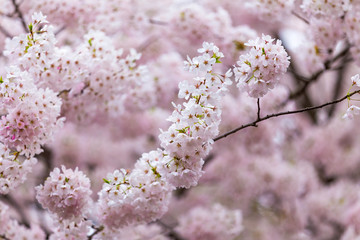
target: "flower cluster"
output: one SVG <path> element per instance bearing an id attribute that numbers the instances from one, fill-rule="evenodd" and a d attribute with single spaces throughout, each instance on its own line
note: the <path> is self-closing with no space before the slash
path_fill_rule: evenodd
<path id="1" fill-rule="evenodd" d="M 18 66 L 22 70 L 28 71 L 38 86 L 46 88 L 50 85 L 42 82 L 47 80 L 44 71 L 51 68 L 51 64 L 55 61 L 56 55 L 56 40 L 54 32 L 54 27 L 50 25 L 47 25 L 48 22 L 42 13 L 34 13 L 32 16 L 32 22 L 28 25 L 29 30 L 29 34 L 22 34 L 11 39 L 7 39 L 4 52 L 4 55 L 8 57 L 11 63 Z"/>
<path id="2" fill-rule="evenodd" d="M 106 119 L 104 116 L 117 117 L 126 110 L 136 110 L 143 109 L 153 106 L 156 100 L 154 84 L 147 76 L 148 71 L 146 66 L 136 64 L 142 55 L 130 48 L 128 55 L 122 56 L 124 49 L 116 48 L 111 38 L 100 31 L 91 30 L 84 36 L 84 40 L 74 49 L 67 46 L 55 47 L 57 41 L 54 32 L 54 27 L 48 24 L 46 17 L 39 13 L 35 13 L 29 26 L 29 34 L 24 34 L 7 41 L 4 53 L 9 59 L 12 64 L 16 65 L 23 71 L 27 71 L 33 79 L 37 87 L 47 88 L 59 92 L 64 101 L 63 108 L 68 120 L 75 120 L 81 122 L 99 120 L 99 116 L 103 116 L 101 119 Z"/>
<path id="3" fill-rule="evenodd" d="M 164 180 L 159 173 L 158 170 L 162 156 L 160 151 L 151 151 L 153 152 L 143 154 L 141 158 L 137 162 L 134 169 L 131 173 L 125 169 L 117 170 L 107 175 L 102 189 L 99 193 L 98 207 L 100 220 L 108 227 L 114 229 L 124 226 L 150 222 L 159 218 L 167 211 L 170 197 L 170 191 L 173 189 Z"/>
<path id="4" fill-rule="evenodd" d="M 138 240 L 142 239 L 161 240 L 170 240 L 170 238 L 166 235 L 166 231 L 163 230 L 159 225 L 153 224 L 149 224 L 145 225 L 141 225 L 122 228 L 115 231 L 110 231 L 107 229 L 105 229 L 98 234 L 93 237 L 94 240 L 110 240 L 117 239 Z"/>
<path id="5" fill-rule="evenodd" d="M 359 115 L 360 113 L 360 107 L 359 107 L 355 105 L 350 105 L 352 106 L 349 106 L 346 112 L 343 116 L 342 118 L 345 119 L 353 119 L 355 115 Z M 358 74 L 357 74 L 353 76 L 352 75 L 351 80 L 352 84 L 350 89 L 354 86 L 360 87 L 360 75 Z M 349 96 L 348 98 L 348 101 L 352 100 Z"/>
<path id="6" fill-rule="evenodd" d="M 49 209 L 50 212 L 56 214 L 61 219 L 66 219 L 76 217 L 84 214 L 88 207 L 90 206 L 91 200 L 90 180 L 82 172 L 77 169 L 74 170 L 66 169 L 63 165 L 60 171 L 59 167 L 54 169 L 43 185 L 36 187 L 37 193 L 36 197 L 43 207 Z"/>
<path id="7" fill-rule="evenodd" d="M 9 207 L 5 204 L 1 202 L 0 203 L 0 235 L 4 233 L 6 228 L 6 224 L 8 223 L 10 219 L 9 212 Z"/>
<path id="8" fill-rule="evenodd" d="M 343 38 L 344 38 L 344 36 L 342 20 L 338 18 L 326 18 L 325 22 L 324 19 L 320 19 L 313 17 L 310 21 L 310 26 L 309 28 L 311 32 L 311 36 L 316 44 L 316 46 L 320 48 L 320 52 L 321 51 L 325 52 L 322 54 L 326 54 L 326 53 L 335 49 L 337 42 Z"/>
<path id="9" fill-rule="evenodd" d="M 72 77 L 68 79 L 72 84 L 71 91 L 67 94 L 62 95 L 65 99 L 64 108 L 67 112 L 67 117 L 71 120 L 76 120 L 80 122 L 98 120 L 100 115 L 104 120 L 106 116 L 113 117 L 117 117 L 126 110 L 131 110 L 144 109 L 152 106 L 155 102 L 154 88 L 153 83 L 146 77 L 147 69 L 144 65 L 137 65 L 137 61 L 140 59 L 141 55 L 132 48 L 126 56 L 122 56 L 123 50 L 115 47 L 111 39 L 102 32 L 98 31 L 91 31 L 85 35 L 83 43 L 78 46 L 74 53 L 70 55 L 76 61 L 74 61 L 65 56 L 60 59 L 68 59 L 62 64 L 58 63 L 52 68 L 51 76 L 66 73 L 66 76 L 61 81 L 68 80 L 67 75 Z"/>
<path id="10" fill-rule="evenodd" d="M 254 0 L 256 1 L 253 0 L 246 2 L 245 6 L 251 11 L 256 11 L 260 18 L 264 20 L 276 21 L 280 21 L 290 14 L 294 6 L 294 0 L 276 0 L 272 1 Z"/>
<path id="11" fill-rule="evenodd" d="M 88 238 L 87 234 L 91 228 L 92 222 L 89 220 L 75 219 L 77 220 L 71 219 L 61 219 L 57 224 L 55 227 L 54 232 L 50 237 L 49 239 L 52 240 L 76 240 L 87 240 Z"/>
<path id="12" fill-rule="evenodd" d="M 219 204 L 214 204 L 211 208 L 199 207 L 193 209 L 188 213 L 180 217 L 179 222 L 179 226 L 176 227 L 176 231 L 177 231 L 185 238 L 189 240 L 194 240 L 203 239 L 212 240 L 233 239 L 237 237 L 241 233 L 243 229 L 242 222 L 242 214 L 240 210 L 230 210 Z"/>
<path id="13" fill-rule="evenodd" d="M 46 235 L 44 231 L 42 230 L 40 226 L 33 224 L 30 229 L 20 224 L 17 220 L 11 220 L 5 224 L 6 229 L 3 235 L 1 235 L 6 237 L 3 239 L 16 239 L 31 240 L 33 239 L 44 240 L 46 239 Z"/>
<path id="14" fill-rule="evenodd" d="M 240 56 L 237 63 L 239 66 L 234 68 L 235 79 L 238 83 L 237 86 L 242 90 L 247 92 L 251 97 L 258 98 L 263 96 L 278 83 L 286 71 L 290 63 L 289 60 L 290 58 L 281 44 L 281 40 L 277 40 L 276 44 L 272 44 L 275 39 L 273 39 L 268 35 L 263 35 L 261 39 L 257 38 L 255 41 L 251 40 L 244 45 L 251 47 L 250 51 L 246 54 Z"/>
<path id="15" fill-rule="evenodd" d="M 31 228 L 27 228 L 22 225 L 21 226 L 17 220 L 11 219 L 10 209 L 9 206 L 4 203 L 0 201 L 0 238 L 3 239 L 17 239 L 30 240 L 32 239 L 45 240 L 45 234 L 43 230 L 37 225 L 36 224 L 32 224 Z"/>
<path id="16" fill-rule="evenodd" d="M 24 158 L 23 156 L 19 156 L 19 152 L 11 152 L 9 148 L 4 145 L 0 143 L 0 194 L 7 194 L 26 180 L 28 174 L 31 172 L 32 168 L 38 161 L 34 158 Z"/>
<path id="17" fill-rule="evenodd" d="M 161 172 L 168 181 L 176 187 L 184 187 L 188 188 L 197 184 L 198 180 L 202 174 L 202 169 L 203 159 L 209 152 L 211 148 L 212 138 L 218 134 L 218 126 L 220 122 L 221 109 L 219 105 L 220 99 L 227 86 L 232 83 L 230 79 L 231 73 L 230 71 L 223 75 L 212 71 L 214 63 L 219 63 L 223 55 L 214 44 L 205 42 L 202 48 L 197 51 L 203 54 L 185 62 L 185 68 L 197 75 L 191 81 L 179 83 L 179 98 L 184 98 L 188 101 L 181 105 L 175 105 L 175 110 L 168 119 L 172 124 L 167 131 L 162 132 L 159 136 L 165 154 L 164 158 L 165 164 Z"/>
<path id="18" fill-rule="evenodd" d="M 360 42 L 360 33 L 359 35 L 360 29 L 360 5 L 354 5 L 351 10 L 346 13 L 344 20 L 344 24 L 343 24 L 346 34 L 351 45 L 351 52 L 354 59 L 358 66 L 359 64 L 360 66 L 360 46 L 359 48 Z"/>
<path id="19" fill-rule="evenodd" d="M 302 9 L 309 14 L 316 16 L 324 16 L 340 17 L 344 16 L 345 12 L 351 8 L 351 2 L 353 1 L 347 0 L 340 1 L 336 0 L 304 0 L 301 6 Z"/>
<path id="20" fill-rule="evenodd" d="M 60 114 L 61 101 L 53 91 L 48 89 L 37 88 L 33 80 L 27 72 L 21 72 L 18 68 L 14 67 L 9 70 L 6 78 L 0 80 L 0 103 L 2 103 L 5 112 L 0 121 L 0 141 L 11 149 L 16 151 L 25 156 L 30 157 L 41 152 L 40 146 L 44 144 L 50 140 L 54 132 L 61 126 L 64 119 L 58 119 Z"/>
<path id="21" fill-rule="evenodd" d="M 225 35 L 226 30 L 231 26 L 231 20 L 229 15 L 222 8 L 218 8 L 217 12 L 213 12 L 196 3 L 184 7 L 178 8 L 171 14 L 172 18 L 170 21 L 171 26 L 173 29 L 172 34 L 175 34 L 175 37 L 181 37 L 181 43 L 185 39 L 194 44 L 200 44 L 206 40 L 213 40 L 213 41 L 221 36 Z"/>
<path id="22" fill-rule="evenodd" d="M 51 22 L 58 24 L 66 25 L 67 27 L 79 24 L 86 22 L 92 21 L 96 15 L 97 5 L 96 3 L 90 0 L 81 0 L 77 2 L 74 2 L 70 0 L 42 0 L 38 1 L 31 0 L 26 3 L 30 9 L 30 12 L 36 11 L 40 11 L 49 16 Z"/>

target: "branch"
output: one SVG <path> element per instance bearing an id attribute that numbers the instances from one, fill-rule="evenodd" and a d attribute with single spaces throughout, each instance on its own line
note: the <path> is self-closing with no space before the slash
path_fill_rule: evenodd
<path id="1" fill-rule="evenodd" d="M 260 106 L 260 98 L 258 98 L 257 101 L 257 110 L 258 108 L 257 113 L 257 119 L 258 121 L 261 117 L 260 116 L 260 109 L 261 111 Z"/>
<path id="2" fill-rule="evenodd" d="M 302 109 L 291 111 L 282 112 L 273 114 L 270 114 L 266 116 L 256 120 L 252 122 L 241 126 L 232 130 L 213 139 L 213 141 L 217 141 L 228 136 L 229 135 L 233 134 L 241 130 L 252 126 L 256 126 L 257 124 L 258 123 L 268 119 L 277 117 L 285 115 L 287 115 L 309 111 L 322 108 L 331 105 L 339 103 L 345 100 L 358 93 L 360 93 L 360 89 L 356 91 L 352 92 L 341 98 L 321 105 L 311 107 L 307 107 Z"/>
<path id="3" fill-rule="evenodd" d="M 61 28 L 57 30 L 54 34 L 56 36 L 64 30 L 66 29 L 66 26 L 62 26 Z"/>
<path id="4" fill-rule="evenodd" d="M 310 84 L 310 83 L 314 82 L 327 70 L 331 69 L 331 65 L 339 59 L 345 56 L 346 56 L 350 49 L 350 45 L 348 44 L 344 49 L 331 59 L 327 60 L 324 64 L 325 68 L 321 70 L 318 71 L 308 78 L 304 77 L 300 75 L 295 71 L 294 66 L 291 66 L 292 71 L 290 71 L 296 79 L 301 81 L 304 82 L 304 85 L 296 91 L 294 93 L 290 94 L 289 99 L 294 99 L 302 95 L 306 90 Z"/>
<path id="5" fill-rule="evenodd" d="M 4 235 L 0 235 L 0 239 L 5 240 L 11 240 L 8 238 Z"/>
<path id="6" fill-rule="evenodd" d="M 91 240 L 95 235 L 104 230 L 104 226 L 100 225 L 102 226 L 97 227 L 93 225 L 92 228 L 95 229 L 95 233 L 94 231 L 91 235 L 88 236 L 88 240 Z"/>
<path id="7" fill-rule="evenodd" d="M 15 11 L 17 14 L 23 27 L 26 33 L 27 31 L 28 33 L 28 27 L 26 23 L 25 22 L 24 17 L 20 9 L 19 10 L 19 6 L 21 3 L 20 4 L 16 3 L 16 0 L 12 0 L 12 3 L 14 7 Z"/>

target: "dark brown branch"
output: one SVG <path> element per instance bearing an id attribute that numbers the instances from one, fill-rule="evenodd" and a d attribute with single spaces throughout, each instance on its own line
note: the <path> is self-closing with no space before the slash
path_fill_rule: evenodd
<path id="1" fill-rule="evenodd" d="M 19 18 L 24 30 L 26 31 L 24 32 L 28 32 L 28 27 L 26 23 L 23 15 L 20 9 L 19 8 L 19 7 L 21 3 L 20 4 L 16 3 L 16 0 L 12 0 L 12 3 L 14 7 L 15 11 L 17 14 Z"/>
<path id="2" fill-rule="evenodd" d="M 311 76 L 308 78 L 302 76 L 298 74 L 295 70 L 293 65 L 291 65 L 291 69 L 290 73 L 292 73 L 295 78 L 295 79 L 300 80 L 305 84 L 293 93 L 289 95 L 289 99 L 293 99 L 297 98 L 303 94 L 309 86 L 312 83 L 318 80 L 321 75 L 327 70 L 331 70 L 331 65 L 341 58 L 347 55 L 350 49 L 350 45 L 349 45 L 344 48 L 344 49 L 331 59 L 326 61 L 324 64 L 325 68 L 315 73 Z M 344 64 L 345 63 L 341 64 L 344 65 Z"/>
<path id="3" fill-rule="evenodd" d="M 257 101 L 257 119 L 258 121 L 261 117 L 260 116 L 260 109 L 261 111 L 260 106 L 260 98 L 258 98 Z"/>
<path id="4" fill-rule="evenodd" d="M 256 120 L 250 123 L 246 124 L 243 125 L 230 131 L 219 136 L 212 140 L 217 141 L 241 130 L 252 126 L 256 126 L 257 124 L 258 123 L 268 119 L 278 117 L 280 116 L 293 114 L 298 113 L 305 112 L 318 109 L 335 104 L 339 103 L 345 100 L 358 93 L 360 93 L 360 90 L 357 90 L 339 99 L 320 105 L 311 107 L 307 107 L 302 109 L 291 111 L 281 112 L 273 114 L 270 114 L 266 116 Z"/>
<path id="5" fill-rule="evenodd" d="M 94 231 L 91 235 L 88 236 L 88 240 L 91 240 L 95 235 L 104 230 L 104 226 L 100 225 L 102 226 L 97 227 L 93 225 L 92 228 L 95 229 L 95 233 Z"/>
<path id="6" fill-rule="evenodd" d="M 11 240 L 8 238 L 4 235 L 0 235 L 0 239 L 5 240 Z"/>

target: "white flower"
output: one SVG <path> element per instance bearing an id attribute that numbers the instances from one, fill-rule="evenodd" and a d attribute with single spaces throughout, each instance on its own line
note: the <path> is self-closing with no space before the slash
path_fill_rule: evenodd
<path id="1" fill-rule="evenodd" d="M 246 54 L 239 56 L 238 66 L 234 68 L 235 79 L 238 83 L 237 86 L 240 90 L 248 92 L 249 96 L 256 98 L 259 98 L 263 96 L 278 83 L 285 73 L 290 63 L 289 60 L 290 58 L 279 40 L 274 44 L 273 41 L 276 39 L 272 39 L 269 35 L 262 35 L 262 39 L 258 38 L 254 40 L 251 40 L 244 45 L 251 47 L 250 51 Z"/>
<path id="2" fill-rule="evenodd" d="M 347 111 L 343 116 L 342 118 L 345 119 L 353 119 L 354 117 L 354 115 L 359 115 L 360 113 L 360 107 L 354 105 L 350 106 L 347 110 Z"/>
<path id="3" fill-rule="evenodd" d="M 357 74 L 351 77 L 352 85 L 356 85 L 356 86 L 360 87 L 360 78 L 359 74 Z"/>
<path id="4" fill-rule="evenodd" d="M 34 24 L 43 23 L 48 23 L 47 19 L 46 21 L 46 16 L 45 16 L 40 12 L 35 12 L 32 16 L 32 20 Z"/>

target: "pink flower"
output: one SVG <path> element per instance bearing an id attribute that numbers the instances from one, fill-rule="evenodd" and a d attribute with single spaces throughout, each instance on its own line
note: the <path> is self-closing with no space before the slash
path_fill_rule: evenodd
<path id="1" fill-rule="evenodd" d="M 80 171 L 76 168 L 75 171 L 66 168 L 63 166 L 61 167 L 62 173 L 61 173 L 59 168 L 55 168 L 50 174 L 50 176 L 43 185 L 36 187 L 37 193 L 36 197 L 43 207 L 49 209 L 49 211 L 57 215 L 61 219 L 76 217 L 85 213 L 91 202 L 90 180 L 86 177 L 84 173 Z"/>

